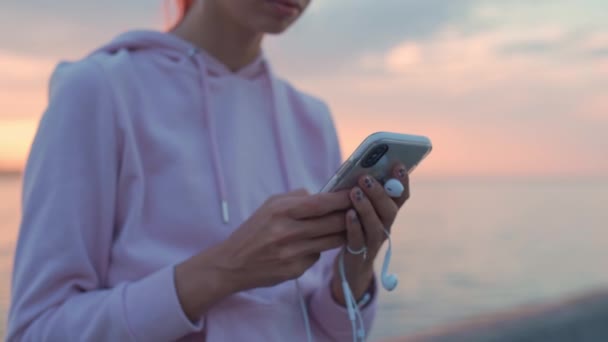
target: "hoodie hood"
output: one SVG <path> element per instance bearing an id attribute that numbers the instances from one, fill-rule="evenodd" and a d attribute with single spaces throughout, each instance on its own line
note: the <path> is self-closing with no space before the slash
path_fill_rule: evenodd
<path id="1" fill-rule="evenodd" d="M 211 79 L 226 77 L 238 77 L 244 80 L 256 80 L 264 78 L 269 82 L 272 101 L 272 114 L 274 118 L 272 127 L 282 173 L 283 183 L 288 190 L 292 186 L 286 166 L 286 158 L 284 149 L 281 144 L 282 139 L 280 130 L 279 103 L 277 99 L 277 92 L 278 82 L 272 75 L 269 64 L 262 53 L 251 63 L 234 72 L 221 62 L 202 49 L 173 34 L 155 31 L 131 31 L 118 36 L 108 44 L 94 51 L 92 55 L 101 53 L 112 54 L 125 50 L 132 53 L 150 52 L 183 63 L 195 66 L 199 85 L 203 99 L 203 116 L 206 127 L 214 127 L 214 114 L 211 113 L 209 84 Z M 224 177 L 224 168 L 221 161 L 216 130 L 210 129 L 206 135 L 211 151 L 215 182 L 218 188 L 221 212 L 224 223 L 228 223 L 230 218 L 229 211 L 229 204 L 227 198 L 226 181 Z"/>
<path id="2" fill-rule="evenodd" d="M 264 75 L 270 68 L 262 51 L 254 61 L 236 71 L 232 71 L 224 64 L 208 53 L 189 42 L 171 33 L 167 33 L 156 31 L 149 31 L 141 30 L 127 32 L 118 36 L 109 43 L 94 51 L 93 54 L 100 53 L 115 53 L 121 50 L 126 50 L 130 52 L 153 50 L 154 52 L 175 60 L 186 60 L 194 54 L 200 54 L 205 62 L 206 72 L 209 77 L 236 76 L 248 79 L 254 79 Z"/>

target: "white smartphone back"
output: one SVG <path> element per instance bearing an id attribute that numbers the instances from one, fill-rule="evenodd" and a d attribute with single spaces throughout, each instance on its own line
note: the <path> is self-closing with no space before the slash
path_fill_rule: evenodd
<path id="1" fill-rule="evenodd" d="M 349 189 L 357 185 L 358 180 L 362 175 L 367 174 L 371 175 L 383 185 L 387 179 L 393 178 L 391 174 L 392 168 L 398 163 L 402 163 L 406 166 L 408 173 L 411 173 L 416 167 L 432 150 L 432 144 L 429 138 L 423 136 L 386 132 L 378 132 L 368 136 L 342 165 L 336 173 L 322 189 L 321 192 L 330 192 L 345 189 Z"/>

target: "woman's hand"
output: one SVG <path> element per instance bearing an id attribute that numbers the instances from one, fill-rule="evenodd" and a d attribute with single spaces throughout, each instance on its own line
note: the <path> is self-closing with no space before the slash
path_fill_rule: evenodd
<path id="1" fill-rule="evenodd" d="M 348 191 L 310 195 L 304 190 L 271 197 L 224 242 L 197 255 L 176 267 L 175 280 L 179 298 L 185 313 L 194 322 L 215 302 L 233 293 L 259 287 L 268 287 L 299 277 L 319 259 L 321 252 L 345 245 L 345 211 L 352 206 Z"/>
<path id="2" fill-rule="evenodd" d="M 344 250 L 345 273 L 354 297 L 359 300 L 370 286 L 373 278 L 373 264 L 379 250 L 386 238 L 384 228 L 390 231 L 391 227 L 400 208 L 410 196 L 408 174 L 405 167 L 400 164 L 394 167 L 392 175 L 403 184 L 404 191 L 400 198 L 392 198 L 387 195 L 383 186 L 372 177 L 367 175 L 360 177 L 359 186 L 352 189 L 350 193 L 353 208 L 346 213 L 347 244 L 353 252 L 367 248 L 366 253 L 354 254 Z M 338 269 L 338 257 L 335 262 L 334 275 L 332 282 L 332 292 L 336 300 L 344 305 L 344 297 L 341 286 L 341 281 Z"/>

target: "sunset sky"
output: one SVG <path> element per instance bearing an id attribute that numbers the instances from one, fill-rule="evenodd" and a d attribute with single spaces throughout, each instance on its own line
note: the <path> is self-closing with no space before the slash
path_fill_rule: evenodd
<path id="1" fill-rule="evenodd" d="M 608 177 L 608 1 L 604 0 L 322 0 L 312 0 L 313 4 L 303 19 L 286 34 L 266 40 L 266 53 L 280 73 L 301 88 L 324 98 L 333 109 L 345 155 L 352 151 L 361 139 L 373 131 L 386 130 L 427 135 L 434 141 L 434 151 L 418 172 L 431 177 L 463 176 L 468 177 Z M 163 29 L 163 2 L 159 0 L 51 1 L 4 1 L 0 6 L 0 170 L 14 170 L 22 168 L 39 119 L 45 107 L 48 77 L 58 60 L 76 60 L 123 31 L 136 28 Z"/>

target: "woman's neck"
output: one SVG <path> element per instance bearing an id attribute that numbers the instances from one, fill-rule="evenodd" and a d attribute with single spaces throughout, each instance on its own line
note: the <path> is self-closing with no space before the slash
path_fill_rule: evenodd
<path id="1" fill-rule="evenodd" d="M 227 66 L 231 71 L 236 71 L 254 61 L 260 53 L 263 33 L 251 31 L 237 23 L 225 13 L 222 9 L 218 8 L 215 1 L 198 1 L 183 19 L 171 32 L 201 48 Z"/>

